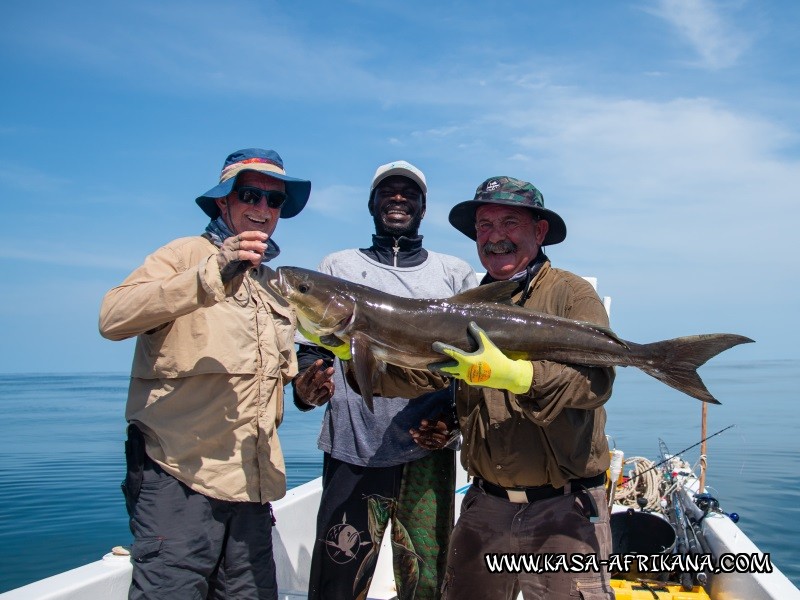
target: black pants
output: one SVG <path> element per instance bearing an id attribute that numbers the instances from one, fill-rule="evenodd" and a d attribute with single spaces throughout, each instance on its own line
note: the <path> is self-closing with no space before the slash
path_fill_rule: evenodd
<path id="1" fill-rule="evenodd" d="M 131 527 L 134 537 L 131 553 L 133 561 L 133 573 L 129 599 L 187 600 L 228 599 L 276 600 L 278 596 L 272 545 L 272 514 L 270 505 L 253 502 L 229 502 L 210 498 L 196 492 L 165 472 L 149 459 L 145 457 L 138 496 L 128 499 L 131 512 Z"/>
<path id="2" fill-rule="evenodd" d="M 449 536 L 452 530 L 455 465 L 454 451 L 440 450 L 414 462 L 388 467 L 362 467 L 343 462 L 324 454 L 323 489 L 317 521 L 317 535 L 312 556 L 309 586 L 309 600 L 345 600 L 365 597 L 373 576 L 380 546 L 387 524 L 391 519 L 394 572 L 399 599 L 438 599 L 444 577 Z"/>

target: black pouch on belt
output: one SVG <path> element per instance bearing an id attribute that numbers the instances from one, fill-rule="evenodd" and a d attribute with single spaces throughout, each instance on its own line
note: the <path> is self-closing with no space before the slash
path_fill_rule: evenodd
<path id="1" fill-rule="evenodd" d="M 599 522 L 600 518 L 597 504 L 589 489 L 581 485 L 579 488 L 573 492 L 581 503 L 585 516 L 593 523 Z"/>
<path id="2" fill-rule="evenodd" d="M 132 517 L 135 503 L 141 488 L 145 458 L 145 442 L 143 434 L 135 424 L 129 424 L 127 430 L 128 438 L 125 443 L 126 471 L 126 475 L 121 487 L 126 503 L 126 508 L 130 517 Z"/>

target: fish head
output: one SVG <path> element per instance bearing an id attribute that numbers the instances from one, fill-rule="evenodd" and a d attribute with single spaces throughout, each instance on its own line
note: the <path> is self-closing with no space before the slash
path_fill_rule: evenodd
<path id="1" fill-rule="evenodd" d="M 288 302 L 295 307 L 299 320 L 304 329 L 320 337 L 343 332 L 353 315 L 355 307 L 355 299 L 345 281 L 316 271 L 295 267 L 282 267 L 277 269 L 275 278 L 269 281 L 269 285 Z"/>

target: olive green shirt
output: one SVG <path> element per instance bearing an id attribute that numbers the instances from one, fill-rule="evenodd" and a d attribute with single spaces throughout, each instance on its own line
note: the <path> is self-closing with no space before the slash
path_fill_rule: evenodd
<path id="1" fill-rule="evenodd" d="M 545 361 L 533 361 L 533 383 L 528 393 L 516 395 L 504 390 L 472 387 L 460 381 L 456 382 L 456 405 L 463 437 L 461 460 L 468 473 L 503 487 L 525 487 L 549 484 L 559 488 L 570 479 L 594 476 L 606 470 L 609 464 L 609 453 L 605 432 L 606 414 L 602 404 L 611 396 L 614 368 L 599 368 Z M 608 327 L 608 316 L 601 300 L 587 281 L 567 271 L 553 268 L 546 261 L 531 283 L 530 297 L 523 303 L 525 307 L 535 311 Z"/>
<path id="2" fill-rule="evenodd" d="M 461 461 L 468 474 L 506 488 L 544 485 L 563 486 L 567 480 L 595 476 L 609 467 L 609 452 L 605 432 L 606 415 L 603 405 L 610 397 L 615 374 L 612 367 L 593 367 L 540 360 L 533 362 L 533 378 L 531 388 L 523 394 L 468 385 L 460 380 L 456 381 L 456 406 L 462 437 Z M 553 268 L 547 260 L 532 281 L 524 306 L 534 311 L 608 327 L 608 316 L 600 298 L 588 282 L 570 272 Z M 413 395 L 442 385 L 441 378 L 425 372 L 395 368 L 390 365 L 377 382 L 375 392 L 384 395 Z"/>

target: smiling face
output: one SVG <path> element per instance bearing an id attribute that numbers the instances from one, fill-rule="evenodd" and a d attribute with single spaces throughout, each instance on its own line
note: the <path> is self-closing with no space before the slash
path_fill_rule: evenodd
<path id="1" fill-rule="evenodd" d="M 251 171 L 244 171 L 238 175 L 234 190 L 226 196 L 215 200 L 222 216 L 228 226 L 235 235 L 245 231 L 261 231 L 271 236 L 276 228 L 281 208 L 269 208 L 264 197 L 255 205 L 246 204 L 239 201 L 236 191 L 237 187 L 253 187 L 265 190 L 272 190 L 285 191 L 284 182 L 259 172 Z"/>
<path id="2" fill-rule="evenodd" d="M 495 280 L 506 280 L 525 269 L 528 264 L 537 256 L 541 244 L 547 233 L 549 225 L 546 220 L 537 220 L 531 210 L 525 208 L 493 204 L 486 204 L 478 207 L 476 214 L 477 246 L 481 263 Z"/>
<path id="3" fill-rule="evenodd" d="M 373 198 L 369 205 L 370 213 L 373 217 L 376 229 L 376 233 L 392 237 L 405 236 L 411 237 L 417 235 L 421 221 L 425 213 L 425 206 L 423 194 L 419 186 L 409 178 L 401 176 L 391 176 L 383 180 L 375 190 Z"/>

